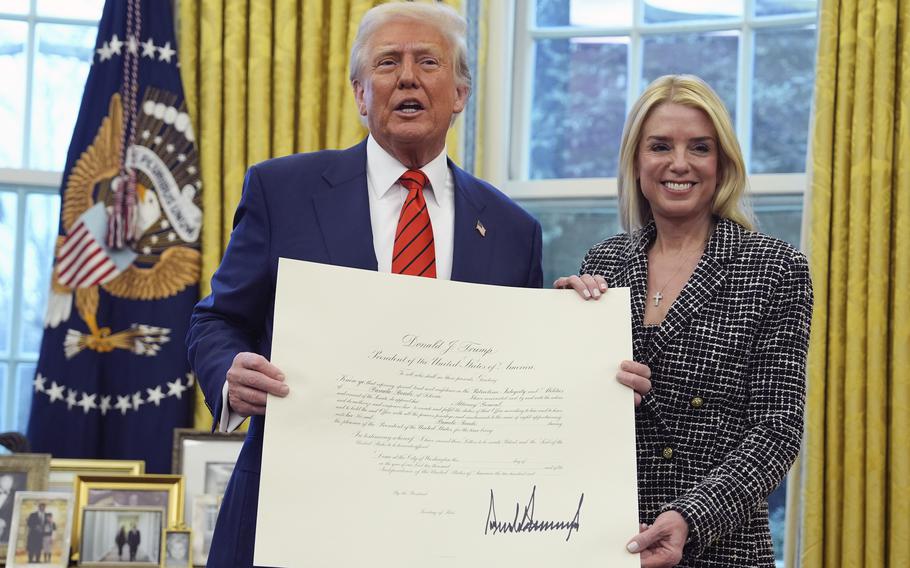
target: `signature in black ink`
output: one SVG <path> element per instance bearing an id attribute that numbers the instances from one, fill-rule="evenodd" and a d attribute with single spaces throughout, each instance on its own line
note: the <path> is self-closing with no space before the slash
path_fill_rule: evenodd
<path id="1" fill-rule="evenodd" d="M 499 522 L 496 515 L 494 494 L 491 488 L 488 514 L 483 534 L 536 532 L 567 530 L 566 541 L 570 539 L 573 531 L 577 532 L 580 528 L 580 513 L 585 493 L 581 494 L 574 517 L 569 521 L 539 521 L 534 518 L 536 490 L 536 486 L 534 486 L 527 504 L 519 520 L 520 504 L 516 502 L 515 513 L 512 521 L 504 522 Z"/>

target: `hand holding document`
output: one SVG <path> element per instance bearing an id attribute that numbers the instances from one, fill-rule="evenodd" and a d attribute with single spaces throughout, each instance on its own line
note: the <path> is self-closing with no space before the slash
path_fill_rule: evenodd
<path id="1" fill-rule="evenodd" d="M 614 380 L 621 360 L 632 358 L 628 289 L 612 289 L 598 302 L 583 302 L 572 291 L 505 288 L 378 273 L 281 259 L 277 286 L 272 361 L 286 373 L 290 395 L 268 400 L 254 563 L 269 566 L 347 567 L 373 565 L 408 568 L 520 566 L 639 567 L 639 557 L 626 552 L 625 543 L 638 531 L 633 392 Z"/>

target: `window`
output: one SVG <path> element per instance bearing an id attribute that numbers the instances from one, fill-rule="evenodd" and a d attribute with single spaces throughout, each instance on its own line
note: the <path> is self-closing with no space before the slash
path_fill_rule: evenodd
<path id="1" fill-rule="evenodd" d="M 25 431 L 31 401 L 32 383 L 43 331 L 43 320 L 59 220 L 61 174 L 93 54 L 97 26 L 104 0 L 5 0 L 0 3 L 0 73 L 4 78 L 0 91 L 0 118 L 4 131 L 0 143 L 0 431 Z"/>
<path id="2" fill-rule="evenodd" d="M 616 172 L 620 138 L 627 111 L 650 80 L 667 73 L 694 73 L 708 80 L 731 111 L 750 175 L 751 198 L 762 229 L 797 245 L 800 241 L 801 197 L 806 183 L 805 170 L 810 108 L 813 94 L 817 0 L 528 0 L 492 4 L 489 28 L 513 31 L 492 37 L 486 82 L 488 86 L 484 131 L 484 175 L 543 218 L 545 235 L 545 282 L 576 269 L 585 250 L 593 243 L 613 234 L 617 228 L 615 221 Z M 576 208 L 580 223 L 573 223 L 572 207 Z M 559 216 L 560 222 L 550 225 L 551 214 Z M 601 215 L 602 223 L 588 218 L 591 214 Z M 555 247 L 555 238 L 568 248 Z"/>
<path id="3" fill-rule="evenodd" d="M 483 175 L 525 206 L 543 225 L 545 285 L 562 275 L 576 273 L 589 246 L 619 231 L 615 179 L 622 128 L 628 109 L 649 82 L 666 73 L 691 73 L 701 76 L 716 90 L 731 112 L 749 172 L 750 196 L 762 230 L 799 246 L 809 121 L 813 92 L 818 0 L 515 0 L 491 4 L 488 29 L 505 31 L 491 36 L 486 74 L 481 80 L 486 82 Z M 781 487 L 769 498 L 775 552 L 782 567 L 785 488 Z"/>

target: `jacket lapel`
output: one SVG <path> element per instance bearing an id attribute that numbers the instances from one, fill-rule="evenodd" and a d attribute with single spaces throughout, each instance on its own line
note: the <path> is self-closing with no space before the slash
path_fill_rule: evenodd
<path id="1" fill-rule="evenodd" d="M 673 304 L 646 352 L 648 361 L 660 354 L 670 341 L 689 326 L 702 308 L 710 302 L 727 278 L 726 264 L 734 257 L 740 246 L 743 230 L 733 222 L 726 219 L 720 219 L 702 257 L 693 274 Z"/>
<path id="2" fill-rule="evenodd" d="M 323 172 L 323 177 L 330 189 L 314 196 L 313 200 L 317 216 L 331 264 L 335 265 L 372 270 L 377 270 L 378 265 L 373 244 L 366 172 L 366 139 L 353 148 L 340 152 L 334 163 Z"/>
<path id="3" fill-rule="evenodd" d="M 448 164 L 453 174 L 454 184 L 454 228 L 453 259 L 451 280 L 478 283 L 488 282 L 493 252 L 497 238 L 497 230 L 502 228 L 496 226 L 494 220 L 484 216 L 485 204 L 482 193 L 479 189 L 478 182 L 449 160 Z"/>

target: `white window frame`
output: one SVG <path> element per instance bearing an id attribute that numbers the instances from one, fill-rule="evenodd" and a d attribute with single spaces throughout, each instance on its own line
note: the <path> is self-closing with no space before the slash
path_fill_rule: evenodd
<path id="1" fill-rule="evenodd" d="M 22 323 L 22 299 L 24 294 L 22 277 L 24 265 L 27 203 L 29 195 L 59 195 L 63 175 L 61 171 L 48 171 L 24 167 L 20 168 L 0 168 L 0 187 L 4 193 L 8 192 L 17 195 L 16 227 L 13 266 L 14 275 L 9 350 L 0 354 L 0 366 L 6 369 L 7 380 L 0 384 L 0 431 L 5 431 L 14 427 L 19 398 L 18 369 L 23 365 L 37 363 L 38 354 L 22 354 L 21 349 Z M 36 26 L 42 24 L 81 25 L 97 28 L 99 20 L 38 15 L 37 0 L 30 0 L 28 14 L 0 12 L 0 21 L 25 22 L 28 26 L 26 45 L 26 69 L 24 119 L 21 141 L 22 147 L 22 164 L 30 164 L 31 150 L 31 125 L 34 77 Z"/>
<path id="2" fill-rule="evenodd" d="M 4 403 L 0 409 L 0 432 L 13 428 L 19 402 L 18 389 L 22 388 L 18 380 L 18 369 L 25 364 L 33 364 L 37 362 L 38 354 L 26 354 L 21 352 L 22 323 L 22 297 L 27 291 L 23 290 L 23 280 L 21 276 L 24 272 L 25 254 L 24 248 L 27 217 L 26 218 L 28 195 L 58 195 L 63 173 L 34 170 L 0 168 L 0 193 L 14 193 L 17 197 L 15 243 L 13 265 L 14 275 L 9 350 L 0 354 L 0 366 L 5 367 L 7 379 L 0 389 Z"/>
<path id="3" fill-rule="evenodd" d="M 564 38 L 580 36 L 617 35 L 630 37 L 628 101 L 634 100 L 640 90 L 641 64 L 641 36 L 655 33 L 704 32 L 738 29 L 741 35 L 738 66 L 737 116 L 751 116 L 751 97 L 749 83 L 751 79 L 755 30 L 780 26 L 793 27 L 818 24 L 816 15 L 752 17 L 754 0 L 745 0 L 744 18 L 724 21 L 688 21 L 683 24 L 643 24 L 639 0 L 634 0 L 633 27 L 600 28 L 556 27 L 528 27 L 534 3 L 526 0 L 505 0 L 488 4 L 488 29 L 503 32 L 489 35 L 486 68 L 483 78 L 485 89 L 483 135 L 484 144 L 483 169 L 485 177 L 515 199 L 541 199 L 608 198 L 617 196 L 616 178 L 581 178 L 530 180 L 526 178 L 529 143 L 529 135 L 533 72 L 533 41 L 540 38 Z M 748 175 L 751 194 L 803 194 L 809 180 L 804 172 L 783 174 L 752 174 Z M 751 120 L 739 120 L 736 126 L 747 164 L 751 153 Z"/>

